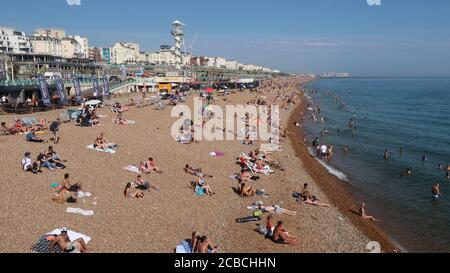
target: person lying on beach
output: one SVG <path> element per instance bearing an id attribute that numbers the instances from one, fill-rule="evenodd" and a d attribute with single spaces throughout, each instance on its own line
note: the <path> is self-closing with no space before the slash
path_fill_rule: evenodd
<path id="1" fill-rule="evenodd" d="M 16 132 L 19 133 L 23 133 L 28 131 L 28 129 L 24 126 L 23 125 L 20 119 L 19 119 L 15 121 L 14 127 L 13 127 Z"/>
<path id="2" fill-rule="evenodd" d="M 76 203 L 77 201 L 77 199 L 75 193 L 67 191 L 64 187 L 60 186 L 55 189 L 55 194 L 56 192 L 57 196 L 58 197 L 52 198 L 52 201 L 59 204 L 72 203 Z"/>
<path id="3" fill-rule="evenodd" d="M 442 194 L 440 190 L 440 184 L 437 184 L 433 186 L 432 189 L 432 194 L 435 199 L 438 199 Z"/>
<path id="4" fill-rule="evenodd" d="M 33 131 L 31 131 L 26 134 L 26 140 L 27 142 L 42 143 L 46 143 L 49 142 L 36 136 L 35 132 Z"/>
<path id="5" fill-rule="evenodd" d="M 273 242 L 274 242 L 278 244 L 287 244 L 292 245 L 297 244 L 297 239 L 295 236 L 291 235 L 284 229 L 283 222 L 279 221 L 273 232 L 273 236 L 272 238 Z"/>
<path id="6" fill-rule="evenodd" d="M 242 197 L 250 197 L 255 195 L 257 191 L 250 186 L 246 186 L 246 184 L 244 183 L 240 183 L 239 189 L 239 193 L 241 196 Z"/>
<path id="7" fill-rule="evenodd" d="M 106 150 L 111 147 L 111 145 L 108 141 L 104 136 L 104 133 L 101 133 L 96 139 L 94 142 L 94 145 L 93 145 L 95 149 L 99 149 Z"/>
<path id="8" fill-rule="evenodd" d="M 214 178 L 212 177 L 214 176 L 203 173 L 202 168 L 194 168 L 187 164 L 185 165 L 184 171 L 188 174 L 193 175 L 199 177 Z"/>
<path id="9" fill-rule="evenodd" d="M 200 253 L 204 254 L 211 253 L 217 253 L 218 249 L 218 246 L 213 246 L 213 244 L 206 236 L 202 236 L 198 241 L 196 247 L 194 251 L 194 253 Z"/>
<path id="10" fill-rule="evenodd" d="M 72 192 L 77 193 L 82 190 L 82 184 L 80 183 L 76 183 L 72 184 L 69 179 L 70 175 L 65 173 L 63 182 L 61 184 L 62 188 L 68 191 L 68 192 Z"/>
<path id="11" fill-rule="evenodd" d="M 145 191 L 149 191 L 152 189 L 157 191 L 161 190 L 160 189 L 156 187 L 151 185 L 150 182 L 144 180 L 141 175 L 138 175 L 135 182 L 135 187 L 136 189 Z"/>
<path id="12" fill-rule="evenodd" d="M 375 222 L 378 222 L 374 217 L 366 214 L 365 209 L 365 203 L 362 203 L 361 208 L 360 206 L 359 213 L 360 215 L 363 220 L 367 220 Z"/>
<path id="13" fill-rule="evenodd" d="M 264 213 L 268 212 L 270 213 L 285 214 L 291 216 L 295 216 L 297 212 L 284 209 L 277 205 L 267 206 L 263 206 L 263 204 L 259 204 L 258 209 L 262 211 Z"/>
<path id="14" fill-rule="evenodd" d="M 216 193 L 212 192 L 211 188 L 205 179 L 201 177 L 199 177 L 198 181 L 196 186 L 200 187 L 208 196 L 211 196 L 215 194 Z"/>
<path id="15" fill-rule="evenodd" d="M 256 181 L 260 179 L 260 177 L 258 176 L 253 176 L 249 170 L 247 169 L 249 168 L 243 168 L 240 173 L 239 175 L 239 179 L 237 179 L 241 182 L 246 181 Z"/>
<path id="16" fill-rule="evenodd" d="M 143 191 L 132 186 L 132 183 L 128 183 L 125 188 L 124 193 L 125 198 L 133 199 L 134 198 L 143 198 L 144 196 L 144 191 Z"/>
<path id="17" fill-rule="evenodd" d="M 87 251 L 86 244 L 84 240 L 85 239 L 80 238 L 72 242 L 71 242 L 69 237 L 67 233 L 67 229 L 66 228 L 62 228 L 61 234 L 56 237 L 52 242 L 49 247 L 50 252 L 52 252 L 55 246 L 58 245 L 62 251 L 66 252 L 67 253 L 86 253 Z"/>
<path id="18" fill-rule="evenodd" d="M 150 157 L 146 163 L 146 167 L 148 171 L 152 172 L 156 172 L 157 173 L 162 174 L 163 172 L 157 165 L 155 160 L 151 157 Z"/>
<path id="19" fill-rule="evenodd" d="M 305 203 L 305 204 L 319 207 L 323 207 L 327 208 L 331 206 L 329 204 L 318 202 L 320 201 L 316 198 L 315 197 L 311 198 L 308 198 L 306 197 L 302 199 L 303 203 Z"/>

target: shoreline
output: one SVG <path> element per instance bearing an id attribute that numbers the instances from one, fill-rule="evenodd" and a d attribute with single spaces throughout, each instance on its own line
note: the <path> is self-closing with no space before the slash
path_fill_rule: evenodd
<path id="1" fill-rule="evenodd" d="M 289 135 L 290 142 L 298 157 L 302 162 L 306 171 L 313 179 L 331 202 L 345 217 L 349 219 L 354 226 L 372 240 L 380 243 L 382 252 L 393 253 L 397 253 L 401 248 L 393 242 L 393 240 L 375 223 L 362 221 L 357 213 L 359 206 L 353 194 L 351 185 L 328 172 L 316 159 L 309 154 L 308 147 L 299 142 L 303 139 L 305 132 L 303 128 L 299 128 L 295 126 L 295 122 L 302 118 L 307 110 L 305 96 L 301 94 L 301 103 L 290 114 L 288 126 L 288 131 L 296 133 Z"/>

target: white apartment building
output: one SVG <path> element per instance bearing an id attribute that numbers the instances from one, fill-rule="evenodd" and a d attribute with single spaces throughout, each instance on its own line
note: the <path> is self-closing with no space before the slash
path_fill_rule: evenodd
<path id="1" fill-rule="evenodd" d="M 51 37 L 61 40 L 66 37 L 66 34 L 64 29 L 61 29 L 53 28 L 51 29 L 36 29 L 34 33 L 34 36 L 38 36 Z"/>
<path id="2" fill-rule="evenodd" d="M 31 53 L 32 49 L 31 44 L 29 39 L 24 32 L 18 31 L 12 28 L 0 27 L 0 52 L 7 53 Z"/>
<path id="3" fill-rule="evenodd" d="M 65 58 L 83 58 L 84 53 L 81 46 L 78 41 L 72 38 L 66 37 L 61 40 L 62 46 L 62 56 Z"/>
<path id="4" fill-rule="evenodd" d="M 139 44 L 131 43 L 116 43 L 111 49 L 111 53 L 112 57 L 111 62 L 115 64 L 135 63 L 142 59 L 141 53 L 140 52 L 140 48 Z"/>
<path id="5" fill-rule="evenodd" d="M 73 35 L 75 36 L 69 36 L 69 38 L 71 38 L 77 41 L 79 44 L 81 48 L 81 52 L 82 52 L 81 58 L 89 58 L 89 47 L 88 40 L 86 37 L 82 37 L 78 35 Z"/>
<path id="6" fill-rule="evenodd" d="M 225 63 L 225 68 L 231 70 L 237 70 L 238 68 L 238 62 L 236 61 L 231 60 L 227 60 Z"/>
<path id="7" fill-rule="evenodd" d="M 54 38 L 50 36 L 33 36 L 29 38 L 33 49 L 33 53 L 39 54 L 56 56 L 60 57 L 63 56 L 62 43 L 60 39 Z"/>

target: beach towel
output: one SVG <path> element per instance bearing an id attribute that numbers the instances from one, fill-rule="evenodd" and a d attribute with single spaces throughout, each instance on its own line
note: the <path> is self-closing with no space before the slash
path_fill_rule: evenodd
<path id="1" fill-rule="evenodd" d="M 92 194 L 88 192 L 86 192 L 78 191 L 77 193 L 77 197 L 81 198 L 90 197 L 92 196 Z"/>
<path id="2" fill-rule="evenodd" d="M 123 168 L 123 169 L 134 173 L 141 174 L 141 171 L 140 173 L 139 168 L 133 165 L 130 165 Z"/>
<path id="3" fill-rule="evenodd" d="M 204 196 L 205 194 L 204 190 L 200 187 L 198 186 L 196 186 L 195 191 L 196 195 L 200 196 Z"/>
<path id="4" fill-rule="evenodd" d="M 90 145 L 86 147 L 87 149 L 94 150 L 98 152 L 102 152 L 107 153 L 114 154 L 117 152 L 114 149 L 110 148 L 106 149 L 106 150 L 95 148 L 94 149 L 94 145 Z"/>
<path id="5" fill-rule="evenodd" d="M 249 216 L 248 217 L 240 218 L 236 219 L 236 223 L 244 223 L 260 221 L 261 219 L 261 217 Z"/>
<path id="6" fill-rule="evenodd" d="M 136 122 L 132 120 L 127 120 L 127 124 L 129 125 L 133 125 L 137 123 Z"/>
<path id="7" fill-rule="evenodd" d="M 82 238 L 85 242 L 87 244 L 91 241 L 91 237 L 88 236 L 81 233 L 76 232 L 69 230 L 67 230 L 67 233 L 69 237 L 70 241 L 72 241 L 72 242 L 78 239 Z M 61 229 L 56 229 L 52 231 L 48 233 L 46 234 L 48 235 L 60 235 L 61 233 Z"/>
<path id="8" fill-rule="evenodd" d="M 80 214 L 84 216 L 90 216 L 94 215 L 94 211 L 90 210 L 85 210 L 78 208 L 67 208 L 66 211 L 67 213 Z"/>
<path id="9" fill-rule="evenodd" d="M 210 151 L 209 156 L 214 157 L 223 157 L 224 155 L 224 153 L 220 151 L 214 151 L 212 152 L 211 153 Z"/>
<path id="10" fill-rule="evenodd" d="M 183 254 L 192 253 L 192 248 L 190 244 L 186 241 L 185 240 L 181 242 L 181 244 L 176 247 L 176 253 L 179 254 Z"/>
<path id="11" fill-rule="evenodd" d="M 33 245 L 31 249 L 33 252 L 40 253 L 56 253 L 61 254 L 66 253 L 60 249 L 57 245 L 53 248 L 53 252 L 50 252 L 49 248 L 52 242 L 53 241 L 49 240 L 50 235 L 47 234 L 40 237 L 38 241 Z"/>

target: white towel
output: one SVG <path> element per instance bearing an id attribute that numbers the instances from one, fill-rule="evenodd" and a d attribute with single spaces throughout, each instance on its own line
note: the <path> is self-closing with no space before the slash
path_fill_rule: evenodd
<path id="1" fill-rule="evenodd" d="M 86 235 L 69 230 L 68 229 L 67 233 L 71 241 L 74 241 L 81 238 L 85 241 L 85 242 L 87 245 L 90 241 L 91 239 L 92 238 Z M 50 235 L 54 235 L 52 234 L 60 235 L 61 233 L 61 229 L 56 229 L 52 231 L 46 234 Z"/>
<path id="2" fill-rule="evenodd" d="M 90 210 L 85 210 L 78 208 L 67 208 L 66 212 L 69 213 L 80 214 L 84 216 L 90 216 L 94 215 L 94 211 Z"/>

